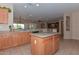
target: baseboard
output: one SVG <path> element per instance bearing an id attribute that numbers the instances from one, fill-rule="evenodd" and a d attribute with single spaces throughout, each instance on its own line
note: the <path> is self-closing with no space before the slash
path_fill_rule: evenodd
<path id="1" fill-rule="evenodd" d="M 66 40 L 79 40 L 79 39 L 63 39 Z"/>

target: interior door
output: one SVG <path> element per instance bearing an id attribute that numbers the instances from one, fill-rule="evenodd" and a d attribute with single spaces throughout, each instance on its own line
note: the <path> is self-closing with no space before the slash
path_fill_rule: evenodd
<path id="1" fill-rule="evenodd" d="M 64 32 L 63 26 L 64 26 L 63 21 L 62 20 L 61 23 L 61 36 L 63 40 Z"/>

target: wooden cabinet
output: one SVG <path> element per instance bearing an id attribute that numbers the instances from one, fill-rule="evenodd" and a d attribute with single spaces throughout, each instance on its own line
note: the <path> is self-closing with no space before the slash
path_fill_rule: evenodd
<path id="1" fill-rule="evenodd" d="M 55 53 L 59 48 L 59 39 L 60 39 L 59 35 L 55 35 L 51 37 L 51 41 L 52 43 L 51 42 L 52 48 L 52 53 Z"/>
<path id="2" fill-rule="evenodd" d="M 45 55 L 46 54 L 50 54 L 51 52 L 51 37 L 46 37 L 48 38 L 45 38 L 44 43 L 44 48 L 45 46 L 44 50 Z"/>
<path id="3" fill-rule="evenodd" d="M 35 36 L 31 36 L 31 46 L 32 50 L 31 48 L 32 54 L 36 55 L 36 54 L 40 55 L 38 54 L 44 54 L 44 50 L 43 47 L 44 49 L 44 44 L 42 44 L 43 42 L 44 41 L 40 38 Z"/>
<path id="4" fill-rule="evenodd" d="M 1 24 L 5 24 L 8 23 L 8 9 L 1 9 L 0 7 L 0 22 Z"/>
<path id="5" fill-rule="evenodd" d="M 28 32 L 4 32 L 6 33 L 1 33 L 0 36 L 0 49 L 3 49 L 15 46 L 22 45 L 22 44 L 26 44 L 30 43 L 30 33 Z"/>
<path id="6" fill-rule="evenodd" d="M 8 34 L 2 34 L 1 32 L 0 37 L 0 49 L 5 49 L 3 48 L 9 47 L 9 40 L 8 42 L 9 39 Z"/>
<path id="7" fill-rule="evenodd" d="M 56 23 L 49 23 L 47 24 L 48 28 L 53 29 L 57 29 L 57 32 L 59 32 L 59 22 L 54 22 Z"/>
<path id="8" fill-rule="evenodd" d="M 55 47 L 54 45 L 56 51 L 57 50 L 59 49 L 59 35 L 55 35 L 54 37 L 55 41 Z"/>
<path id="9" fill-rule="evenodd" d="M 32 35 L 31 38 L 31 48 L 32 54 L 37 55 L 42 55 L 53 54 L 58 50 L 59 46 L 59 39 L 58 35 L 53 36 L 55 35 L 43 38 L 35 36 Z"/>

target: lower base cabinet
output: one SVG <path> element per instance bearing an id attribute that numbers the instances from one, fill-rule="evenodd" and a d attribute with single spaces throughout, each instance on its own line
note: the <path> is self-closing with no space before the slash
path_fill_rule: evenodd
<path id="1" fill-rule="evenodd" d="M 51 42 L 52 48 L 52 53 L 55 53 L 59 48 L 59 42 L 60 36 L 59 35 L 56 35 L 52 36 L 51 40 L 52 44 Z"/>
<path id="2" fill-rule="evenodd" d="M 52 48 L 51 43 L 51 38 L 49 37 L 47 38 L 45 38 L 44 43 L 44 54 L 50 54 L 51 52 L 51 46 Z"/>
<path id="3" fill-rule="evenodd" d="M 43 40 L 40 38 L 33 36 L 31 36 L 31 51 L 33 55 L 37 55 L 44 54 L 44 50 L 43 47 L 44 49 L 44 44 L 42 44 Z"/>
<path id="4" fill-rule="evenodd" d="M 59 46 L 59 35 L 51 36 L 44 38 L 37 37 L 32 35 L 31 38 L 31 48 L 32 46 L 31 51 L 33 55 L 44 55 L 53 54 L 58 50 Z"/>
<path id="5" fill-rule="evenodd" d="M 19 45 L 26 44 L 30 43 L 30 33 L 28 32 L 7 32 L 9 33 L 6 32 L 1 34 L 0 35 L 0 49 L 5 49 L 11 47 L 18 46 Z"/>

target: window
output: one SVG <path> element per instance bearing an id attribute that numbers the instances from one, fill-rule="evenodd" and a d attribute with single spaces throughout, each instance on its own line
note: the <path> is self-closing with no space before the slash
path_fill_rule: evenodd
<path id="1" fill-rule="evenodd" d="M 29 24 L 29 28 L 32 29 L 36 29 L 36 24 Z"/>
<path id="2" fill-rule="evenodd" d="M 8 10 L 3 8 L 0 8 L 0 23 L 3 24 L 7 24 L 8 22 Z"/>
<path id="3" fill-rule="evenodd" d="M 24 24 L 13 24 L 15 30 L 16 29 L 24 29 Z"/>

